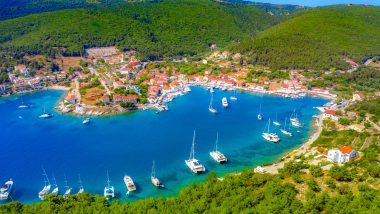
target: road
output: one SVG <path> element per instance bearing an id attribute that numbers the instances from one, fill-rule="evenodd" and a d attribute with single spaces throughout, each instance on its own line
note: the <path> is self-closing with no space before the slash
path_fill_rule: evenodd
<path id="1" fill-rule="evenodd" d="M 99 80 L 101 84 L 104 88 L 105 89 L 107 94 L 110 95 L 111 95 L 111 92 L 104 80 L 103 78 L 99 78 Z M 97 75 L 95 76 L 99 77 L 99 74 L 98 73 L 93 67 L 89 67 L 89 69 L 91 73 Z"/>

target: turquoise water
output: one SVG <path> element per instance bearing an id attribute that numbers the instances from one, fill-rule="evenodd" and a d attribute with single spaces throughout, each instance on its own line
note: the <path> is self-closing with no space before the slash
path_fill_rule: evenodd
<path id="1" fill-rule="evenodd" d="M 64 92 L 60 91 L 45 91 L 22 96 L 24 102 L 33 105 L 28 109 L 17 109 L 21 101 L 19 97 L 4 98 L 0 100 L 0 145 L 2 149 L 0 179 L 1 183 L 11 177 L 15 181 L 13 196 L 14 200 L 30 203 L 38 201 L 37 193 L 43 188 L 42 166 L 50 177 L 54 173 L 62 195 L 66 175 L 69 186 L 74 188 L 75 193 L 78 189 L 78 174 L 80 174 L 86 191 L 95 194 L 102 195 L 106 180 L 106 172 L 109 171 L 111 183 L 118 194 L 118 198 L 128 201 L 152 196 L 167 196 L 177 194 L 181 188 L 192 182 L 204 180 L 209 172 L 213 171 L 220 175 L 271 162 L 306 140 L 312 131 L 311 121 L 313 115 L 319 113 L 313 107 L 322 105 L 328 101 L 320 98 L 307 97 L 300 99 L 288 99 L 275 96 L 252 94 L 244 92 L 237 92 L 238 101 L 231 101 L 228 110 L 221 107 L 221 97 L 232 95 L 232 92 L 216 90 L 214 97 L 214 107 L 219 111 L 215 116 L 208 111 L 210 93 L 203 88 L 194 87 L 190 93 L 174 100 L 169 105 L 170 110 L 156 115 L 154 110 L 129 113 L 115 116 L 93 118 L 92 123 L 86 126 L 82 124 L 83 118 L 58 113 L 52 110 Z M 265 141 L 260 137 L 269 117 L 274 119 L 277 111 L 279 121 L 283 122 L 285 117 L 289 117 L 294 109 L 298 110 L 301 122 L 307 124 L 299 133 L 294 130 L 294 137 L 282 136 L 277 127 L 272 126 L 272 130 L 278 132 L 282 139 L 278 144 L 272 144 Z M 195 175 L 189 171 L 184 162 L 189 156 L 194 128 L 196 132 L 196 157 L 208 169 L 204 175 Z M 219 132 L 219 148 L 230 159 L 226 165 L 219 165 L 212 161 L 209 155 L 215 141 L 216 132 Z M 157 177 L 165 184 L 166 189 L 157 189 L 150 183 L 150 175 L 153 158 L 156 162 Z M 125 195 L 126 189 L 123 180 L 124 173 L 130 175 L 137 185 L 138 191 L 128 197 Z M 54 113 L 54 118 L 46 119 L 38 118 L 44 107 Z M 256 119 L 261 101 L 263 106 L 262 113 L 264 118 L 261 122 Z"/>

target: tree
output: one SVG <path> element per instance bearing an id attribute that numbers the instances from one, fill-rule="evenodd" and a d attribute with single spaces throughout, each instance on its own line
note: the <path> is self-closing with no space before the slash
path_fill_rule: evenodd
<path id="1" fill-rule="evenodd" d="M 351 171 L 349 170 L 347 166 L 342 166 L 342 167 L 335 165 L 329 169 L 329 175 L 333 178 L 338 181 L 352 181 L 353 179 L 353 175 Z"/>
<path id="2" fill-rule="evenodd" d="M 323 172 L 321 167 L 313 165 L 312 164 L 309 168 L 311 174 L 315 177 L 319 177 L 323 175 Z"/>
<path id="3" fill-rule="evenodd" d="M 339 118 L 338 123 L 339 121 L 339 124 L 344 125 L 347 126 L 345 125 L 350 125 L 351 122 L 350 119 L 346 118 Z"/>
<path id="4" fill-rule="evenodd" d="M 310 189 L 311 190 L 315 192 L 320 192 L 321 190 L 321 189 L 315 179 L 311 179 L 306 182 L 308 186 Z"/>

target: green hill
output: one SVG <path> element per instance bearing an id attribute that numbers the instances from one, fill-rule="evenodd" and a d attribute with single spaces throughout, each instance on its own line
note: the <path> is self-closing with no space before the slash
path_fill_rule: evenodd
<path id="1" fill-rule="evenodd" d="M 248 57 L 249 62 L 266 65 L 276 68 L 288 69 L 293 68 L 319 69 L 340 68 L 346 68 L 350 65 L 344 62 L 346 58 L 350 58 L 356 61 L 361 61 L 371 56 L 380 55 L 380 7 L 351 6 L 351 7 L 339 6 L 301 11 L 293 18 L 263 32 L 255 38 L 247 40 L 234 47 L 234 51 L 245 53 Z"/>
<path id="2" fill-rule="evenodd" d="M 77 55 L 84 54 L 84 47 L 107 46 L 115 45 L 123 49 L 137 49 L 145 58 L 157 58 L 174 56 L 193 55 L 207 51 L 210 44 L 215 43 L 220 47 L 226 46 L 232 42 L 251 37 L 266 28 L 270 27 L 273 21 L 272 17 L 263 11 L 253 6 L 247 6 L 239 4 L 223 4 L 207 0 L 167 0 L 160 3 L 139 3 L 107 8 L 85 9 L 71 9 L 32 15 L 0 22 L 0 60 L 8 60 L 3 58 L 10 56 L 18 58 L 25 54 L 43 54 L 54 55 L 58 50 L 66 55 Z"/>

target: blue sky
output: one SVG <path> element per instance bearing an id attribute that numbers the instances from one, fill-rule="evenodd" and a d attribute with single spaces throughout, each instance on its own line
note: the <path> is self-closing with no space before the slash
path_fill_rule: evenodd
<path id="1" fill-rule="evenodd" d="M 292 4 L 297 5 L 312 6 L 320 6 L 336 4 L 350 4 L 348 3 L 357 4 L 362 4 L 375 5 L 380 6 L 380 0 L 252 0 L 250 1 L 278 4 Z"/>

